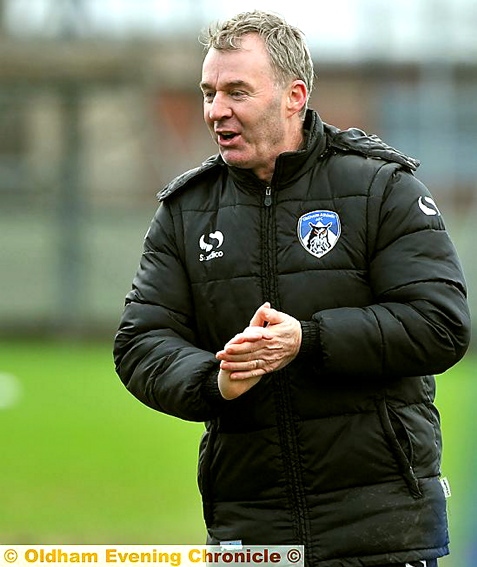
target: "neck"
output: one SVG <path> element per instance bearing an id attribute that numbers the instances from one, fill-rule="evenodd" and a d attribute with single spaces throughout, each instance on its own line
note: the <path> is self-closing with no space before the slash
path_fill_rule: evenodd
<path id="1" fill-rule="evenodd" d="M 262 181 L 268 184 L 270 184 L 274 174 L 276 164 L 276 160 L 284 153 L 292 153 L 300 150 L 304 148 L 305 144 L 305 138 L 302 131 L 296 139 L 293 144 L 288 144 L 284 150 L 278 154 L 273 165 L 270 169 L 265 170 L 265 169 L 257 171 L 257 170 L 254 171 L 255 175 Z"/>

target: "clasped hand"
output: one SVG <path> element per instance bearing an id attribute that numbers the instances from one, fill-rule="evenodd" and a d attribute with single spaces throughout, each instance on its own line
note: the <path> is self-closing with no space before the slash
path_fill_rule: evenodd
<path id="1" fill-rule="evenodd" d="M 291 362 L 297 356 L 301 343 L 301 325 L 295 318 L 271 308 L 268 302 L 258 308 L 251 320 L 249 326 L 230 340 L 215 356 L 220 362 L 218 382 L 219 389 L 223 397 L 228 400 L 233 399 L 243 394 L 259 382 L 263 375 L 279 370 Z"/>

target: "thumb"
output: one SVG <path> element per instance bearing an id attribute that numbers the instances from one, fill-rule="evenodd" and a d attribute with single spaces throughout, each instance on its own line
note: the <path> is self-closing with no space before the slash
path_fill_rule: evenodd
<path id="1" fill-rule="evenodd" d="M 264 315 L 266 318 L 268 325 L 272 325 L 279 324 L 283 322 L 286 316 L 285 314 L 272 308 L 268 308 L 265 314 Z"/>
<path id="2" fill-rule="evenodd" d="M 252 317 L 250 321 L 250 326 L 256 326 L 263 327 L 267 322 L 268 324 L 267 314 L 269 311 L 271 306 L 270 302 L 266 302 L 260 306 Z"/>

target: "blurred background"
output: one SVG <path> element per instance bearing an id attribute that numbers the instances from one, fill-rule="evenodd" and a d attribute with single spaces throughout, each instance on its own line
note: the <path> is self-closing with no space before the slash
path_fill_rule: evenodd
<path id="1" fill-rule="evenodd" d="M 418 176 L 432 191 L 460 255 L 467 277 L 472 312 L 477 312 L 477 270 L 473 238 L 477 216 L 477 7 L 475 0 L 338 0 L 302 5 L 277 0 L 234 3 L 216 0 L 0 0 L 0 424 L 5 454 L 0 469 L 0 543 L 203 543 L 204 537 L 195 479 L 196 446 L 203 426 L 180 422 L 147 410 L 126 393 L 114 374 L 110 352 L 113 337 L 142 249 L 142 240 L 157 205 L 155 194 L 174 176 L 196 165 L 216 151 L 202 120 L 202 97 L 198 88 L 203 53 L 197 37 L 210 22 L 255 7 L 280 13 L 306 33 L 316 66 L 317 80 L 311 103 L 325 121 L 343 128 L 358 126 L 421 160 Z M 444 473 L 448 475 L 454 493 L 449 502 L 454 554 L 442 562 L 443 567 L 474 567 L 477 563 L 477 514 L 473 507 L 477 494 L 473 480 L 477 472 L 474 405 L 477 397 L 475 341 L 466 360 L 437 380 L 444 431 Z"/>

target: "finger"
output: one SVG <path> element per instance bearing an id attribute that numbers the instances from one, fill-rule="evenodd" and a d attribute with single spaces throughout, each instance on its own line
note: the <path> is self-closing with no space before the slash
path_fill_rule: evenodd
<path id="1" fill-rule="evenodd" d="M 258 327 L 254 326 L 252 327 L 248 327 L 243 331 L 242 336 L 244 339 L 249 340 L 253 342 L 264 339 L 265 340 L 269 340 L 273 338 L 274 334 L 270 331 L 269 327 Z"/>
<path id="2" fill-rule="evenodd" d="M 231 362 L 242 363 L 246 363 L 261 357 L 259 353 L 263 353 L 263 349 L 257 349 L 256 351 L 252 351 L 248 349 L 243 351 L 235 349 L 226 348 L 217 355 L 217 360 L 225 360 Z"/>
<path id="3" fill-rule="evenodd" d="M 254 360 L 236 362 L 226 361 L 222 361 L 220 365 L 221 369 L 230 373 L 232 378 L 241 379 L 264 375 L 266 372 L 264 368 L 265 362 L 260 359 L 252 359 Z"/>
<path id="4" fill-rule="evenodd" d="M 264 343 L 260 340 L 261 341 L 239 343 L 233 344 L 226 344 L 222 352 L 223 352 L 227 355 L 233 356 L 237 356 L 244 360 L 250 360 L 258 357 L 253 354 L 264 349 Z"/>
<path id="5" fill-rule="evenodd" d="M 226 344 L 238 344 L 248 342 L 254 342 L 262 339 L 265 334 L 265 329 L 262 327 L 252 326 L 254 327 L 249 327 L 245 328 L 243 332 L 236 336 L 230 341 Z"/>
<path id="6" fill-rule="evenodd" d="M 225 345 L 224 349 L 218 351 L 215 355 L 217 359 L 221 360 L 232 357 L 237 356 L 241 359 L 243 359 L 243 356 L 250 355 L 252 352 L 252 343 L 249 341 L 245 342 L 230 342 Z M 246 360 L 250 360 L 249 356 Z"/>
<path id="7" fill-rule="evenodd" d="M 231 345 L 238 345 L 248 343 L 252 343 L 260 340 L 265 337 L 268 337 L 269 333 L 265 333 L 263 327 L 247 327 L 243 332 L 236 335 L 226 343 L 224 349 Z"/>
<path id="8" fill-rule="evenodd" d="M 230 379 L 232 382 L 247 381 L 253 379 L 258 379 L 264 376 L 267 373 L 263 370 L 258 368 L 258 370 L 243 372 L 236 371 L 230 373 Z"/>
<path id="9" fill-rule="evenodd" d="M 228 371 L 246 371 L 255 370 L 260 368 L 260 363 L 255 359 L 248 360 L 240 359 L 232 359 L 228 358 L 226 359 L 221 359 L 220 363 L 220 367 Z"/>

